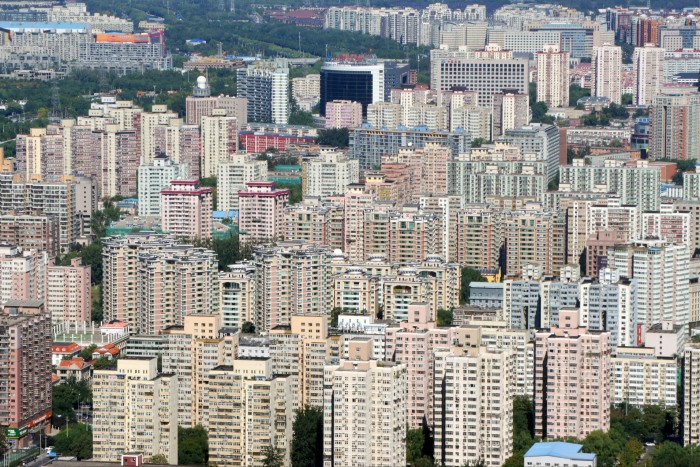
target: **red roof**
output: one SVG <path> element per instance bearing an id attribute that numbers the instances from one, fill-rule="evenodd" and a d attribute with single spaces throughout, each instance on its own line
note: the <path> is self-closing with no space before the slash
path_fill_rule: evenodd
<path id="1" fill-rule="evenodd" d="M 87 365 L 84 359 L 80 357 L 75 357 L 68 360 L 62 360 L 59 365 L 59 368 L 69 368 L 74 365 L 78 367 L 80 369 L 82 369 Z"/>
<path id="2" fill-rule="evenodd" d="M 78 352 L 83 348 L 76 343 L 72 343 L 68 344 L 63 343 L 61 344 L 52 344 L 52 353 L 71 353 Z"/>
<path id="3" fill-rule="evenodd" d="M 103 346 L 96 348 L 93 352 L 93 354 L 97 354 L 101 355 L 110 354 L 114 356 L 118 355 L 120 353 L 120 349 L 113 344 L 111 343 L 110 343 Z"/>

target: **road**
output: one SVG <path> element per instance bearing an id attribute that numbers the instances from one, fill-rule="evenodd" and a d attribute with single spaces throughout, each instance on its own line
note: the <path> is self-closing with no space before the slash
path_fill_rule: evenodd
<path id="1" fill-rule="evenodd" d="M 26 464 L 26 467 L 40 467 L 49 463 L 53 461 L 53 459 L 49 458 L 47 454 L 43 451 L 36 460 L 30 463 Z"/>

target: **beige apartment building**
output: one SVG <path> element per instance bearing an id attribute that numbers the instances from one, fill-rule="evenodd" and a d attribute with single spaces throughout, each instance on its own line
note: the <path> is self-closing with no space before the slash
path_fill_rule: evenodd
<path id="1" fill-rule="evenodd" d="M 201 177 L 217 177 L 219 164 L 228 160 L 229 157 L 237 152 L 238 146 L 238 128 L 242 123 L 238 122 L 237 118 L 229 116 L 226 110 L 222 109 L 214 109 L 211 116 L 205 116 L 201 117 Z"/>
<path id="2" fill-rule="evenodd" d="M 434 396 L 435 401 L 433 425 L 435 436 L 435 459 L 447 467 L 458 467 L 467 463 L 482 460 L 488 467 L 500 467 L 513 453 L 512 425 L 513 421 L 512 401 L 514 397 L 515 355 L 512 350 L 496 350 L 478 346 L 472 347 L 457 339 L 449 349 L 437 351 L 435 355 Z"/>
<path id="3" fill-rule="evenodd" d="M 392 467 L 406 464 L 405 438 L 406 434 L 406 403 L 407 385 L 405 365 L 392 362 L 372 360 L 372 339 L 355 338 L 350 343 L 350 358 L 324 367 L 324 430 L 324 442 L 323 449 L 324 467 L 341 467 L 359 466 Z"/>
<path id="4" fill-rule="evenodd" d="M 207 371 L 207 383 L 204 388 L 204 399 L 206 403 L 202 422 L 208 433 L 209 447 L 209 462 L 222 466 L 243 467 L 262 465 L 266 450 L 271 447 L 277 451 L 283 461 L 283 465 L 290 465 L 290 452 L 292 437 L 292 426 L 294 418 L 292 380 L 292 376 L 274 374 L 272 360 L 260 358 L 233 359 L 232 365 L 219 365 Z"/>
<path id="5" fill-rule="evenodd" d="M 143 453 L 146 460 L 158 455 L 164 455 L 172 466 L 178 463 L 177 377 L 157 373 L 157 358 L 132 358 L 126 357 L 118 359 L 117 370 L 96 370 L 93 374 L 93 459 L 102 462 L 120 462 L 122 454 L 133 452 Z"/>
<path id="6" fill-rule="evenodd" d="M 78 323 L 91 321 L 91 267 L 82 265 L 82 259 L 74 258 L 69 266 L 61 266 L 51 265 L 46 268 L 45 295 L 46 309 L 54 322 L 63 322 L 70 321 Z"/>
<path id="7" fill-rule="evenodd" d="M 559 44 L 545 44 L 543 50 L 537 53 L 537 101 L 545 102 L 549 108 L 565 107 L 569 107 L 569 63 L 570 53 L 560 50 Z"/>
<path id="8" fill-rule="evenodd" d="M 250 154 L 233 154 L 226 160 L 220 162 L 218 170 L 217 189 L 217 209 L 222 211 L 239 210 L 238 192 L 246 190 L 246 184 L 249 182 L 262 181 L 267 181 L 268 170 L 266 161 L 257 160 Z"/>
<path id="9" fill-rule="evenodd" d="M 598 97 L 608 97 L 612 103 L 621 104 L 622 90 L 622 50 L 620 46 L 611 45 L 605 42 L 602 46 L 593 48 L 592 64 L 591 67 L 593 74 L 593 90 L 592 95 Z"/>

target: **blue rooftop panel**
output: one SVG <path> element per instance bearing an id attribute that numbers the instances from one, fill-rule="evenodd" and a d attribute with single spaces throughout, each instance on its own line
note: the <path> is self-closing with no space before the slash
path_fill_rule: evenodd
<path id="1" fill-rule="evenodd" d="M 559 442 L 541 442 L 535 444 L 529 449 L 525 455 L 525 458 L 532 457 L 547 456 L 577 460 L 594 460 L 597 454 L 589 453 L 581 453 L 582 445 L 573 443 Z"/>

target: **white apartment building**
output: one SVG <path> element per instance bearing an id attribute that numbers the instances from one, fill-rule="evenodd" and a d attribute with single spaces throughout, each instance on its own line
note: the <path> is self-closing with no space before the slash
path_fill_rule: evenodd
<path id="1" fill-rule="evenodd" d="M 500 467 L 512 455 L 513 447 L 512 429 L 515 368 L 513 351 L 480 347 L 469 347 L 457 344 L 446 350 L 435 352 L 435 402 L 433 423 L 435 444 L 435 457 L 437 462 L 450 467 L 459 467 L 466 463 L 482 461 L 489 467 Z"/>
<path id="2" fill-rule="evenodd" d="M 188 179 L 190 175 L 189 166 L 186 164 L 178 164 L 165 155 L 159 155 L 154 157 L 151 163 L 141 165 L 138 170 L 138 200 L 139 198 L 138 210 L 139 216 L 160 216 L 161 212 L 161 190 L 167 188 L 173 180 L 183 180 Z"/>
<path id="3" fill-rule="evenodd" d="M 238 148 L 238 123 L 236 117 L 227 116 L 227 111 L 223 109 L 214 109 L 213 116 L 201 116 L 201 137 L 202 143 L 201 176 L 205 178 L 217 176 L 219 164 L 228 160 L 230 156 L 236 153 Z"/>
<path id="4" fill-rule="evenodd" d="M 220 162 L 218 170 L 217 191 L 217 209 L 223 211 L 238 210 L 239 206 L 238 199 L 238 192 L 246 190 L 246 183 L 257 181 L 267 181 L 268 170 L 266 161 L 260 161 L 250 154 L 233 154 L 226 160 Z"/>
<path id="5" fill-rule="evenodd" d="M 173 180 L 169 186 L 161 191 L 161 226 L 163 231 L 177 237 L 192 239 L 196 238 L 203 239 L 211 238 L 213 227 L 213 188 L 201 187 L 198 180 Z"/>
<path id="6" fill-rule="evenodd" d="M 608 255 L 608 266 L 618 270 L 619 274 L 636 280 L 638 287 L 638 304 L 636 322 L 648 327 L 663 321 L 671 321 L 677 325 L 687 325 L 689 320 L 689 254 L 688 247 L 659 240 L 643 240 L 637 242 L 610 248 Z"/>
<path id="7" fill-rule="evenodd" d="M 664 60 L 665 50 L 650 43 L 642 47 L 635 48 L 633 58 L 633 67 L 636 85 L 634 95 L 634 103 L 637 105 L 648 106 L 652 104 L 654 96 L 660 92 L 664 76 Z"/>
<path id="8" fill-rule="evenodd" d="M 394 129 L 403 123 L 404 106 L 397 103 L 385 102 L 377 102 L 367 105 L 367 122 L 371 127 L 379 129 Z"/>
<path id="9" fill-rule="evenodd" d="M 406 464 L 406 450 L 405 443 L 407 420 L 406 414 L 407 376 L 405 365 L 370 359 L 373 347 L 371 339 L 354 339 L 350 347 L 350 360 L 342 360 L 336 364 L 326 365 L 324 369 L 324 440 L 323 449 L 324 467 L 339 466 L 362 466 L 391 467 Z"/>
<path id="10" fill-rule="evenodd" d="M 218 286 L 219 308 L 221 315 L 221 324 L 225 327 L 231 327 L 242 328 L 243 324 L 255 321 L 256 305 L 256 281 L 255 279 L 256 269 L 253 264 L 241 262 L 229 266 L 230 272 L 220 272 L 219 277 Z"/>
<path id="11" fill-rule="evenodd" d="M 315 196 L 324 197 L 344 194 L 348 185 L 359 182 L 359 161 L 354 159 L 349 159 L 345 154 L 331 150 L 322 150 L 317 157 L 304 159 L 302 163 L 302 185 L 304 197 Z"/>
<path id="12" fill-rule="evenodd" d="M 543 50 L 537 53 L 537 101 L 545 102 L 550 107 L 569 107 L 569 62 L 570 52 L 560 51 L 559 43 L 553 44 L 549 43 L 544 45 Z"/>
<path id="13" fill-rule="evenodd" d="M 689 345 L 685 348 L 683 361 L 682 402 L 681 420 L 680 424 L 683 441 L 684 446 L 700 444 L 700 345 Z"/>
<path id="14" fill-rule="evenodd" d="M 470 134 L 473 139 L 480 138 L 485 141 L 489 141 L 493 140 L 492 133 L 492 110 L 488 108 L 476 106 L 463 106 L 456 108 L 450 108 L 450 131 L 454 132 L 461 129 Z"/>
<path id="15" fill-rule="evenodd" d="M 617 347 L 611 359 L 612 371 L 612 404 L 619 404 L 626 403 L 632 406 L 642 408 L 647 405 L 655 405 L 667 408 L 675 408 L 677 404 L 677 383 L 678 363 L 675 358 L 665 358 L 655 356 L 655 349 L 646 347 Z"/>
<path id="16" fill-rule="evenodd" d="M 593 72 L 593 91 L 592 95 L 598 97 L 608 97 L 612 103 L 621 104 L 622 90 L 622 51 L 621 47 L 606 43 L 599 47 L 594 47 L 591 68 Z"/>
<path id="17" fill-rule="evenodd" d="M 159 454 L 167 458 L 170 465 L 178 464 L 177 381 L 177 377 L 159 374 L 157 370 L 157 358 L 133 358 L 125 357 L 118 360 L 116 370 L 95 370 L 93 374 L 93 459 L 102 462 L 120 462 L 122 453 L 141 452 L 147 460 Z"/>

